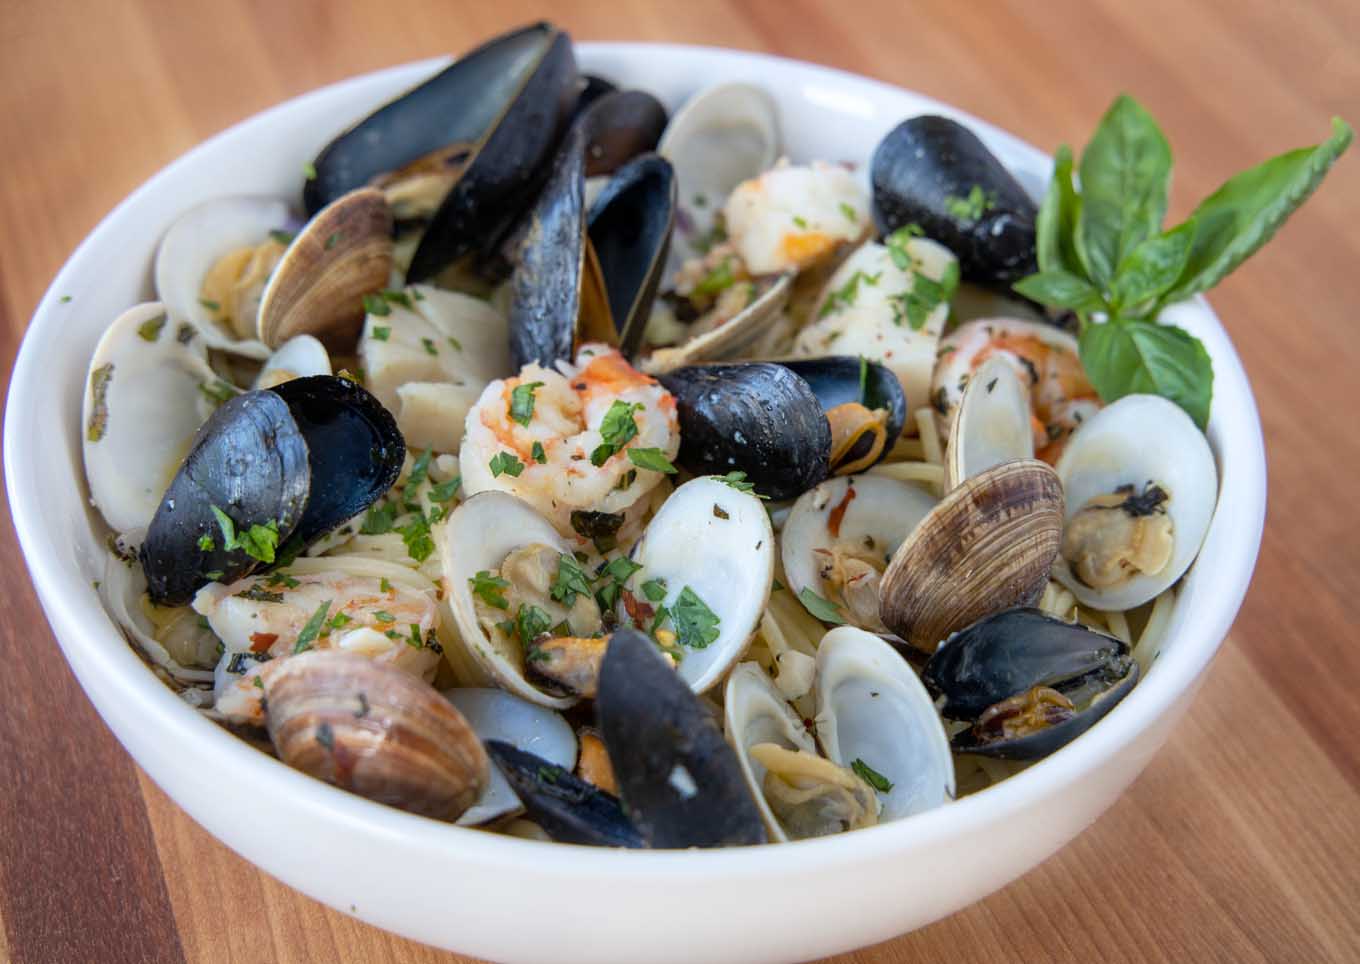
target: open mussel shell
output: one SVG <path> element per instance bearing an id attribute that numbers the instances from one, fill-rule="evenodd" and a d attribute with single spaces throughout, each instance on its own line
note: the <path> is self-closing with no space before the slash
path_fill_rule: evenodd
<path id="1" fill-rule="evenodd" d="M 682 441 L 678 462 L 694 474 L 718 474 L 742 471 L 760 494 L 776 499 L 791 498 L 804 492 L 828 475 L 832 433 L 820 402 L 806 381 L 782 365 L 763 361 L 689 366 L 660 376 L 659 380 L 676 398 Z"/>
<path id="2" fill-rule="evenodd" d="M 881 410 L 887 414 L 883 429 L 885 442 L 877 456 L 865 465 L 874 439 L 862 434 L 838 461 L 839 465 L 856 465 L 855 471 L 863 471 L 886 455 L 902 432 L 907 416 L 906 396 L 896 375 L 882 364 L 851 356 L 826 356 L 818 358 L 784 360 L 779 362 L 806 381 L 827 414 L 844 405 L 858 405 L 871 412 Z"/>
<path id="3" fill-rule="evenodd" d="M 687 591 L 697 596 L 718 619 L 716 639 L 691 649 L 682 633 L 678 641 L 683 656 L 675 672 L 698 694 L 716 685 L 745 652 L 766 607 L 774 574 L 775 539 L 768 515 L 759 499 L 712 478 L 700 477 L 681 485 L 666 499 L 632 552 L 632 560 L 641 567 L 630 577 L 629 586 L 635 602 L 647 599 L 640 586 L 657 580 L 665 585 L 665 596 L 653 604 L 674 613 L 678 599 Z"/>
<path id="4" fill-rule="evenodd" d="M 946 245 L 959 259 L 962 279 L 1007 292 L 1015 281 L 1037 270 L 1035 222 L 1038 208 L 1020 184 L 969 128 L 951 119 L 936 115 L 922 115 L 905 120 L 880 141 L 870 165 L 875 220 L 884 235 L 909 224 L 919 224 L 926 236 Z"/>
<path id="5" fill-rule="evenodd" d="M 1172 545 L 1168 561 L 1155 572 L 1132 571 L 1110 585 L 1097 587 L 1083 583 L 1073 562 L 1083 554 L 1067 541 L 1053 573 L 1084 605 L 1101 610 L 1125 610 L 1144 604 L 1174 584 L 1192 564 L 1208 531 L 1217 503 L 1218 476 L 1213 454 L 1204 435 L 1182 408 L 1158 395 L 1131 395 L 1118 399 L 1085 421 L 1069 439 L 1056 467 L 1066 494 L 1065 523 L 1069 526 L 1092 498 L 1127 491 L 1126 507 L 1093 510 L 1109 517 L 1108 522 L 1135 521 L 1138 514 L 1156 513 L 1169 520 Z M 1153 490 L 1160 490 L 1161 502 L 1139 507 L 1139 498 Z"/>
<path id="6" fill-rule="evenodd" d="M 262 675 L 269 735 L 282 761 L 312 776 L 375 801 L 438 819 L 455 819 L 472 805 L 488 781 L 489 763 L 480 741 L 460 712 L 425 683 L 403 671 L 356 654 L 332 650 L 308 652 L 289 658 Z"/>
<path id="7" fill-rule="evenodd" d="M 955 410 L 949 432 L 945 463 L 946 490 L 954 488 L 962 481 L 1005 462 L 1034 458 L 1034 446 L 1030 420 L 1031 408 L 1029 394 L 1012 365 L 1003 357 L 993 356 L 977 368 L 966 385 L 959 404 Z"/>
<path id="8" fill-rule="evenodd" d="M 1135 686 L 1140 669 L 1123 641 L 1047 615 L 1037 609 L 1013 609 L 992 615 L 962 630 L 943 643 L 927 664 L 922 677 L 931 691 L 944 697 L 942 712 L 945 718 L 976 724 L 954 736 L 955 751 L 1019 760 L 1038 759 L 1065 745 L 1105 715 Z M 1052 689 L 1070 701 L 1072 706 L 1045 719 L 1030 710 L 1028 723 L 1008 734 L 998 726 L 990 728 L 979 720 L 999 705 L 1032 692 L 1037 687 Z M 1027 708 L 1016 706 L 1013 712 L 1022 713 Z"/>
<path id="9" fill-rule="evenodd" d="M 313 335 L 334 352 L 353 353 L 365 315 L 363 297 L 383 289 L 389 280 L 393 262 L 392 217 L 381 190 L 363 187 L 340 197 L 316 214 L 289 244 L 263 293 L 257 322 L 259 339 L 274 350 L 297 335 Z"/>
<path id="10" fill-rule="evenodd" d="M 292 380 L 269 390 L 247 392 L 222 404 L 199 430 L 188 453 L 161 500 L 140 552 L 152 600 L 159 604 L 182 604 L 209 581 L 233 582 L 259 566 L 261 560 L 239 547 L 228 547 L 217 511 L 229 518 L 237 535 L 257 525 L 274 528 L 281 553 L 286 542 L 301 548 L 371 505 L 395 482 L 405 456 L 405 446 L 392 418 L 372 396 L 350 381 L 327 375 Z"/>
<path id="11" fill-rule="evenodd" d="M 533 754 L 550 765 L 570 771 L 575 765 L 577 754 L 577 739 L 571 728 L 559 714 L 497 689 L 481 688 L 457 688 L 445 691 L 443 695 L 462 715 L 486 746 L 493 740 L 503 741 L 522 751 Z M 488 781 L 479 797 L 457 820 L 457 824 L 470 826 L 488 823 L 521 811 L 524 807 L 499 767 L 491 767 Z"/>
<path id="12" fill-rule="evenodd" d="M 492 739 L 485 747 L 524 805 L 528 817 L 546 832 L 551 839 L 561 842 L 595 846 L 639 848 L 647 845 L 625 813 L 618 798 L 581 779 L 564 767 L 505 742 Z"/>
<path id="13" fill-rule="evenodd" d="M 585 109 L 587 133 L 584 173 L 587 178 L 613 174 L 630 161 L 656 148 L 667 123 L 667 114 L 663 105 L 652 95 L 640 90 L 610 90 L 591 101 Z"/>
<path id="14" fill-rule="evenodd" d="M 749 790 L 734 749 L 725 740 L 718 720 L 675 672 L 653 642 L 639 631 L 625 628 L 614 632 L 602 664 L 596 703 L 599 725 L 627 812 L 646 846 L 658 848 L 710 847 L 765 843 L 767 838 L 762 815 Z"/>
<path id="15" fill-rule="evenodd" d="M 899 547 L 882 578 L 880 589 L 880 617 L 889 630 L 919 649 L 930 654 L 949 635 L 992 613 L 1016 606 L 1031 605 L 1043 591 L 1058 552 L 1062 528 L 1063 491 L 1056 472 L 1040 461 L 1026 460 L 1002 464 L 961 483 L 930 512 Z"/>
<path id="16" fill-rule="evenodd" d="M 214 402 L 208 393 L 221 383 L 207 362 L 207 348 L 197 328 L 185 322 L 178 326 L 169 322 L 167 309 L 161 303 L 151 302 L 133 307 L 119 316 L 101 337 L 90 364 L 82 406 L 83 457 L 92 500 L 111 528 L 119 533 L 146 529 L 155 514 L 159 499 L 200 425 L 211 414 Z"/>
<path id="17" fill-rule="evenodd" d="M 598 260 L 621 352 L 628 358 L 637 353 L 662 276 L 674 222 L 676 191 L 671 163 L 655 154 L 646 154 L 633 159 L 614 173 L 592 206 L 588 220 L 589 239 Z"/>
<path id="18" fill-rule="evenodd" d="M 598 75 L 583 72 L 578 76 L 578 93 L 572 117 L 572 122 L 596 101 L 602 97 L 618 90 L 617 86 L 611 81 Z"/>

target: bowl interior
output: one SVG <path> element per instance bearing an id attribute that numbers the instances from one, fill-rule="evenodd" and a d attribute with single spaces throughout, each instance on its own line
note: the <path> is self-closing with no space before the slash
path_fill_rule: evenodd
<path id="1" fill-rule="evenodd" d="M 377 841 L 414 843 L 434 861 L 459 861 L 521 873 L 642 879 L 654 872 L 762 879 L 815 866 L 848 866 L 885 851 L 907 851 L 918 842 L 984 832 L 1077 780 L 1129 746 L 1189 689 L 1223 638 L 1245 591 L 1258 546 L 1264 510 L 1264 466 L 1259 424 L 1246 377 L 1223 329 L 1202 299 L 1173 309 L 1174 320 L 1203 340 L 1215 364 L 1215 398 L 1209 436 L 1220 467 L 1221 500 L 1199 562 L 1187 577 L 1161 654 L 1144 681 L 1106 719 L 1074 744 L 1006 783 L 943 809 L 864 832 L 781 847 L 716 853 L 619 853 L 531 843 L 436 824 L 355 798 L 302 777 L 256 752 L 196 714 L 153 677 L 104 612 L 92 584 L 101 577 L 105 528 L 88 505 L 81 460 L 80 405 L 88 360 L 103 329 L 128 306 L 152 297 L 151 268 L 157 243 L 169 224 L 189 206 L 216 195 L 252 193 L 299 196 L 305 164 L 333 135 L 369 110 L 432 73 L 443 61 L 430 61 L 378 72 L 314 92 L 259 115 L 211 139 L 155 176 L 111 213 L 66 264 L 41 302 L 23 344 L 11 386 L 4 442 L 6 473 L 14 519 L 36 587 L 68 659 L 106 721 L 147 771 L 213 833 L 290 883 L 340 906 L 334 894 L 280 857 L 267 860 L 257 841 L 215 819 L 205 798 L 177 777 L 168 757 L 190 747 L 195 757 L 211 760 L 219 779 L 303 800 L 313 818 Z M 925 112 L 946 113 L 970 124 L 1033 193 L 1041 194 L 1051 165 L 1046 155 L 999 130 L 928 98 L 836 71 L 764 56 L 699 48 L 625 44 L 578 46 L 582 66 L 622 84 L 650 90 L 672 109 L 696 89 L 719 80 L 747 80 L 768 88 L 778 104 L 787 151 L 794 159 L 824 158 L 865 164 L 882 134 L 906 116 Z M 893 934 L 868 924 L 842 946 Z"/>

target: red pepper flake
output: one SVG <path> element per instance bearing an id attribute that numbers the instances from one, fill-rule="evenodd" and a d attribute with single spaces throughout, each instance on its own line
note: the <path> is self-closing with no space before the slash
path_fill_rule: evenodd
<path id="1" fill-rule="evenodd" d="M 853 484 L 847 487 L 847 492 L 841 501 L 832 511 L 829 516 L 827 527 L 832 537 L 839 538 L 841 525 L 849 504 L 856 496 L 856 491 Z"/>
<path id="2" fill-rule="evenodd" d="M 254 633 L 250 636 L 251 642 L 251 652 L 256 653 L 266 652 L 278 639 L 278 635 L 271 633 Z"/>
<path id="3" fill-rule="evenodd" d="M 654 608 L 648 603 L 638 599 L 629 590 L 623 590 L 621 595 L 627 612 L 636 625 L 644 626 L 649 625 L 655 614 Z"/>

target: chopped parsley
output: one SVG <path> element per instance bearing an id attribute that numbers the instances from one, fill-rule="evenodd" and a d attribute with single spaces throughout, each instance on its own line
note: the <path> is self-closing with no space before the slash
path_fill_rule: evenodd
<path id="1" fill-rule="evenodd" d="M 202 298 L 198 299 L 200 305 L 211 312 L 218 312 L 221 310 L 221 306 L 219 302 L 210 299 Z"/>
<path id="2" fill-rule="evenodd" d="M 498 609 L 508 610 L 508 603 L 503 592 L 511 585 L 507 580 L 492 575 L 490 571 L 483 570 L 475 574 L 469 581 L 472 593 L 488 605 Z"/>
<path id="3" fill-rule="evenodd" d="M 808 222 L 803 217 L 795 215 L 792 219 L 793 223 L 799 228 L 803 230 L 808 230 Z"/>
<path id="4" fill-rule="evenodd" d="M 616 605 L 623 588 L 632 575 L 641 569 L 640 565 L 621 555 L 601 567 L 597 584 L 604 583 L 596 592 L 596 598 L 601 610 L 612 610 Z"/>
<path id="5" fill-rule="evenodd" d="M 734 259 L 728 256 L 693 287 L 691 294 L 704 297 L 711 297 L 719 294 L 735 283 Z"/>
<path id="6" fill-rule="evenodd" d="M 570 608 L 579 596 L 589 597 L 592 593 L 589 576 L 571 555 L 562 554 L 559 558 L 557 573 L 550 589 L 551 598 Z"/>
<path id="7" fill-rule="evenodd" d="M 623 449 L 639 433 L 633 413 L 645 409 L 641 403 L 628 403 L 615 399 L 604 416 L 600 429 L 602 444 L 596 447 L 589 460 L 596 467 L 602 467 L 608 459 Z"/>
<path id="8" fill-rule="evenodd" d="M 861 283 L 873 286 L 877 285 L 881 277 L 881 272 L 870 275 L 858 269 L 842 286 L 831 293 L 818 312 L 818 319 L 820 319 L 854 305 L 857 299 Z"/>
<path id="9" fill-rule="evenodd" d="M 995 196 L 987 194 L 980 185 L 974 184 L 966 198 L 947 196 L 944 202 L 946 208 L 951 215 L 960 220 L 970 220 L 975 221 L 981 218 L 985 212 L 994 208 L 996 203 Z"/>
<path id="10" fill-rule="evenodd" d="M 304 177 L 308 180 L 314 180 L 318 177 L 315 165 L 311 162 L 307 162 L 303 168 Z"/>
<path id="11" fill-rule="evenodd" d="M 858 224 L 859 216 L 855 208 L 846 202 L 840 202 L 839 209 L 844 216 L 853 224 Z"/>
<path id="12" fill-rule="evenodd" d="M 433 456 L 433 448 L 427 448 L 416 458 L 405 484 L 405 490 L 410 493 L 427 479 L 429 465 Z"/>
<path id="13" fill-rule="evenodd" d="M 300 581 L 281 570 L 277 570 L 268 576 L 268 585 L 273 586 L 282 585 L 289 589 L 293 589 L 300 585 Z"/>
<path id="14" fill-rule="evenodd" d="M 204 534 L 197 540 L 197 547 L 202 551 L 208 552 L 212 551 L 216 548 L 216 544 L 211 535 Z"/>
<path id="15" fill-rule="evenodd" d="M 499 452 L 490 460 L 489 467 L 494 478 L 506 474 L 512 477 L 518 477 L 524 469 L 524 464 L 513 454 L 506 452 Z"/>
<path id="16" fill-rule="evenodd" d="M 405 291 L 386 289 L 380 292 L 380 296 L 387 302 L 401 306 L 405 308 L 413 310 L 413 304 L 411 299 Z"/>
<path id="17" fill-rule="evenodd" d="M 900 228 L 887 237 L 884 242 L 893 263 L 899 270 L 908 271 L 913 269 L 915 260 L 907 249 L 909 242 L 916 237 L 923 237 L 924 233 L 918 224 L 913 223 Z"/>
<path id="18" fill-rule="evenodd" d="M 390 326 L 384 326 L 374 325 L 371 329 L 371 334 L 374 339 L 386 342 L 389 338 L 391 330 Z"/>
<path id="19" fill-rule="evenodd" d="M 309 650 L 318 637 L 326 620 L 332 600 L 326 600 L 321 603 L 300 632 L 296 641 L 292 652 L 296 654 Z"/>
<path id="20" fill-rule="evenodd" d="M 541 382 L 529 382 L 517 386 L 512 390 L 509 411 L 509 418 L 527 428 L 532 420 L 535 404 L 535 390 L 545 384 Z"/>
<path id="21" fill-rule="evenodd" d="M 728 240 L 725 222 L 720 211 L 709 231 L 692 239 L 690 243 L 692 248 L 701 255 L 705 255 L 717 245 Z"/>
<path id="22" fill-rule="evenodd" d="M 380 577 L 380 591 L 384 593 L 390 593 L 393 591 L 393 587 L 390 581 L 385 577 Z"/>
<path id="23" fill-rule="evenodd" d="M 367 535 L 378 535 L 387 533 L 393 530 L 398 512 L 398 506 L 391 502 L 373 506 L 369 509 L 360 528 L 360 534 Z"/>
<path id="24" fill-rule="evenodd" d="M 60 304 L 66 304 L 72 302 L 72 296 L 68 295 L 63 295 L 58 299 Z"/>
<path id="25" fill-rule="evenodd" d="M 239 532 L 232 519 L 216 505 L 210 507 L 217 521 L 223 537 L 223 547 L 224 551 L 242 550 L 250 557 L 265 563 L 274 563 L 279 539 L 278 523 L 272 519 L 265 525 L 253 524 L 247 529 Z"/>
<path id="26" fill-rule="evenodd" d="M 548 615 L 540 608 L 531 604 L 521 604 L 516 613 L 513 624 L 515 632 L 522 646 L 526 648 L 536 639 L 550 630 L 552 624 Z"/>
<path id="27" fill-rule="evenodd" d="M 283 593 L 270 591 L 257 582 L 242 592 L 236 593 L 237 597 L 259 602 L 274 603 L 282 603 L 284 599 Z"/>
<path id="28" fill-rule="evenodd" d="M 821 621 L 837 625 L 845 625 L 845 620 L 841 614 L 839 607 L 817 594 L 808 586 L 799 591 L 798 596 L 810 613 Z"/>
<path id="29" fill-rule="evenodd" d="M 364 310 L 367 314 L 380 317 L 390 316 L 391 308 L 388 302 L 380 295 L 366 294 L 362 298 Z"/>
<path id="30" fill-rule="evenodd" d="M 653 579 L 642 583 L 641 590 L 646 598 L 653 603 L 658 603 L 665 599 L 667 592 L 665 581 L 661 579 Z"/>
<path id="31" fill-rule="evenodd" d="M 866 404 L 868 372 L 868 361 L 864 356 L 860 356 L 859 361 L 859 394 L 860 404 Z"/>
<path id="32" fill-rule="evenodd" d="M 659 448 L 629 448 L 626 453 L 632 463 L 640 468 L 672 475 L 678 471 Z"/>
<path id="33" fill-rule="evenodd" d="M 418 649 L 424 648 L 424 641 L 421 636 L 419 625 L 414 623 L 408 624 L 409 635 L 406 641 L 412 647 Z"/>
<path id="34" fill-rule="evenodd" d="M 677 635 L 677 641 L 688 648 L 699 649 L 705 648 L 717 639 L 720 634 L 718 617 L 689 586 L 685 586 L 668 611 Z"/>
<path id="35" fill-rule="evenodd" d="M 911 289 L 888 297 L 892 309 L 894 324 L 901 326 L 904 319 L 913 330 L 919 330 L 924 326 L 932 312 L 942 304 L 947 304 L 956 292 L 959 281 L 959 270 L 957 261 L 950 261 L 940 281 L 935 281 L 919 270 L 913 270 Z"/>
<path id="36" fill-rule="evenodd" d="M 437 348 L 431 338 L 423 337 L 421 341 L 426 353 L 432 356 L 437 356 L 438 352 Z"/>
<path id="37" fill-rule="evenodd" d="M 236 397 L 238 391 L 235 387 L 220 379 L 213 379 L 212 381 L 202 382 L 199 386 L 199 392 L 216 407 Z"/>
<path id="38" fill-rule="evenodd" d="M 329 251 L 338 243 L 342 236 L 340 232 L 333 232 L 326 240 L 324 244 L 325 250 Z"/>
<path id="39" fill-rule="evenodd" d="M 891 791 L 894 784 L 867 764 L 861 758 L 857 758 L 851 762 L 851 769 L 862 779 L 876 791 L 882 793 L 887 793 Z"/>
<path id="40" fill-rule="evenodd" d="M 753 482 L 746 481 L 746 472 L 738 470 L 730 472 L 723 476 L 714 476 L 715 480 L 724 484 L 740 492 L 752 493 L 755 487 Z"/>
<path id="41" fill-rule="evenodd" d="M 428 494 L 430 501 L 437 503 L 447 503 L 453 499 L 461 487 L 461 476 L 456 476 L 446 481 L 433 485 Z"/>
<path id="42" fill-rule="evenodd" d="M 293 233 L 278 229 L 274 229 L 269 232 L 269 237 L 277 243 L 286 247 L 291 244 L 295 236 Z"/>
<path id="43" fill-rule="evenodd" d="M 547 460 L 545 450 L 540 442 L 536 441 L 532 444 L 531 457 L 536 463 L 545 464 Z"/>
<path id="44" fill-rule="evenodd" d="M 383 623 L 390 623 L 395 622 L 395 618 L 391 613 L 384 610 L 378 610 L 373 613 L 376 620 Z"/>
<path id="45" fill-rule="evenodd" d="M 329 623 L 329 627 L 334 630 L 341 629 L 353 621 L 352 617 L 342 611 L 338 611 Z"/>
<path id="46" fill-rule="evenodd" d="M 163 313 L 144 322 L 137 327 L 138 335 L 144 340 L 150 342 L 156 342 L 167 321 L 167 316 Z"/>
<path id="47" fill-rule="evenodd" d="M 430 522 L 421 513 L 416 513 L 412 522 L 398 529 L 410 557 L 417 562 L 424 562 L 434 551 L 434 544 L 430 530 Z"/>

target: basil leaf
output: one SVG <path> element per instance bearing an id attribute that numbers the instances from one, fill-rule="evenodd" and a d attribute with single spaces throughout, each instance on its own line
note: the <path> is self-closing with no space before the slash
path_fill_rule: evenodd
<path id="1" fill-rule="evenodd" d="M 810 588 L 804 587 L 798 594 L 799 599 L 813 616 L 822 621 L 836 625 L 842 625 L 846 622 L 838 606 L 822 597 Z"/>
<path id="2" fill-rule="evenodd" d="M 1089 278 L 1102 289 L 1109 284 L 1125 255 L 1147 238 L 1160 232 L 1167 205 L 1167 195 L 1172 161 L 1169 145 L 1154 119 L 1130 96 L 1120 95 L 1106 113 L 1081 158 L 1080 173 L 1083 200 L 1076 227 L 1076 250 Z"/>
<path id="3" fill-rule="evenodd" d="M 1162 299 L 1166 303 L 1182 300 L 1212 287 L 1262 246 L 1319 185 L 1327 172 L 1352 141 L 1355 132 L 1344 120 L 1333 117 L 1331 137 L 1315 147 L 1295 149 L 1233 176 L 1197 207 L 1192 217 L 1200 226 L 1185 269 L 1175 287 Z"/>
<path id="4" fill-rule="evenodd" d="M 1147 239 L 1130 251 L 1120 264 L 1111 285 L 1111 303 L 1116 312 L 1141 315 L 1145 312 L 1131 310 L 1158 297 L 1170 289 L 1181 275 L 1188 259 L 1197 230 L 1197 222 L 1193 217 L 1174 229 Z"/>
<path id="5" fill-rule="evenodd" d="M 1012 288 L 1020 294 L 1037 302 L 1054 307 L 1069 308 L 1080 311 L 1092 311 L 1103 307 L 1103 301 L 1099 291 L 1082 277 L 1064 270 L 1043 270 L 1028 276 L 1015 283 Z"/>
<path id="6" fill-rule="evenodd" d="M 1129 394 L 1144 393 L 1161 395 L 1182 407 L 1202 430 L 1208 423 L 1213 375 L 1210 357 L 1201 342 L 1180 328 L 1139 319 L 1119 318 L 1102 324 L 1088 324 L 1079 338 L 1080 357 L 1089 379 L 1104 401 L 1110 402 Z"/>
<path id="7" fill-rule="evenodd" d="M 1083 275 L 1083 269 L 1074 247 L 1074 237 L 1081 201 L 1075 190 L 1072 177 L 1073 159 L 1071 149 L 1066 145 L 1061 145 L 1055 154 L 1054 169 L 1049 188 L 1040 207 L 1036 222 L 1038 263 L 1042 272 L 1062 270 L 1077 275 Z"/>

